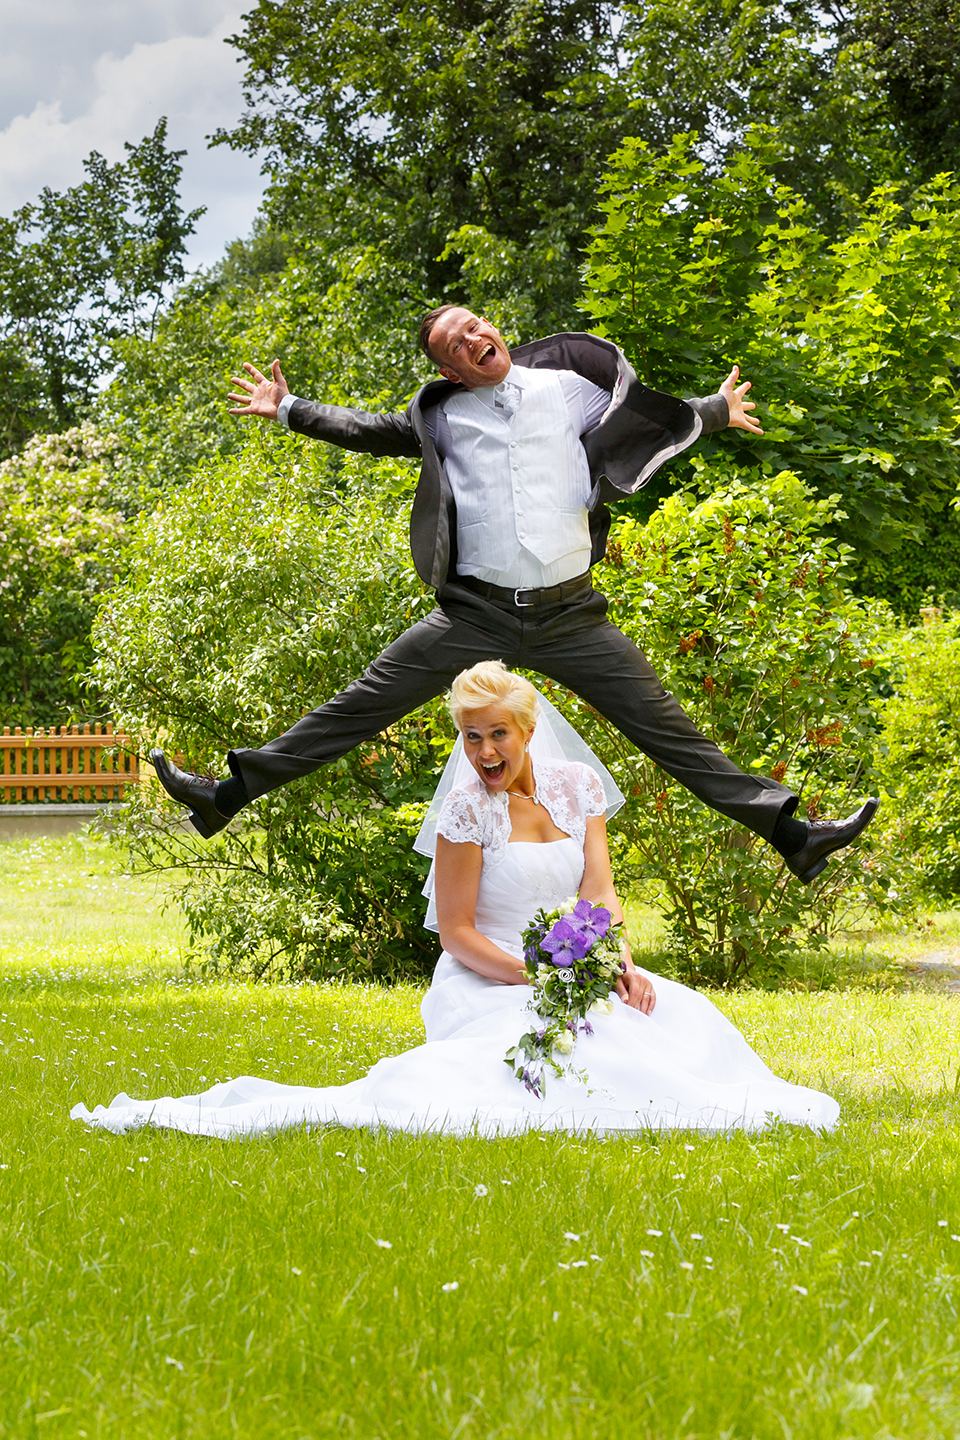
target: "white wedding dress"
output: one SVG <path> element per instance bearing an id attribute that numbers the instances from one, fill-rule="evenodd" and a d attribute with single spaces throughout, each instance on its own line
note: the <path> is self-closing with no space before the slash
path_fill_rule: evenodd
<path id="1" fill-rule="evenodd" d="M 303 1124 L 379 1127 L 418 1132 L 509 1134 L 531 1129 L 598 1133 L 681 1128 L 708 1131 L 763 1128 L 772 1119 L 818 1128 L 832 1128 L 840 1112 L 837 1103 L 827 1095 L 779 1080 L 750 1048 L 740 1033 L 702 993 L 645 971 L 657 991 L 654 1012 L 646 1016 L 614 999 L 614 1014 L 590 1016 L 594 1034 L 579 1037 L 572 1060 L 589 1084 L 557 1079 L 548 1069 L 543 1099 L 530 1095 L 505 1062 L 505 1053 L 533 1023 L 529 988 L 488 981 L 443 951 L 421 1008 L 427 1039 L 425 1044 L 377 1063 L 365 1077 L 344 1085 L 320 1088 L 298 1087 L 248 1076 L 218 1084 L 199 1095 L 138 1100 L 120 1093 L 108 1107 L 76 1105 L 71 1116 L 116 1133 L 148 1124 L 202 1135 L 228 1137 L 273 1131 Z M 506 796 L 489 796 L 481 785 L 447 795 L 438 828 L 452 840 L 483 843 L 483 864 L 476 911 L 476 928 L 514 955 L 522 955 L 520 935 L 539 907 L 551 909 L 577 891 L 584 871 L 585 817 L 604 812 L 603 792 L 596 774 L 583 764 L 536 763 L 537 794 L 567 838 L 547 843 L 511 842 Z"/>

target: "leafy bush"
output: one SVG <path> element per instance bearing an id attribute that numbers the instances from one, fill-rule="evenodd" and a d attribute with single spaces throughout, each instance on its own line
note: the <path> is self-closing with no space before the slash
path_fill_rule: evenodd
<path id="1" fill-rule="evenodd" d="M 703 498 L 681 493 L 666 500 L 644 526 L 630 518 L 615 524 L 599 583 L 611 597 L 611 619 L 646 652 L 661 678 L 704 732 L 744 769 L 781 779 L 801 796 L 800 816 L 844 815 L 872 786 L 871 759 L 877 727 L 878 657 L 888 616 L 883 606 L 857 600 L 846 588 L 844 566 L 850 550 L 824 532 L 840 519 L 833 501 L 817 499 L 793 474 L 782 472 L 750 485 L 737 467 L 695 465 Z M 682 978 L 697 984 L 775 983 L 796 948 L 816 948 L 864 906 L 892 904 L 882 865 L 865 863 L 863 846 L 834 858 L 824 878 L 808 889 L 793 878 L 776 853 L 755 836 L 705 807 L 580 702 L 567 701 L 568 718 L 582 729 L 619 780 L 630 801 L 618 818 L 621 878 L 654 885 L 661 893 Z"/>
<path id="2" fill-rule="evenodd" d="M 272 430 L 251 435 L 243 454 L 201 472 L 137 527 L 126 578 L 110 597 L 97 624 L 97 680 L 143 745 L 158 741 L 193 767 L 222 773 L 225 749 L 260 743 L 353 679 L 387 642 L 431 606 L 411 571 L 405 535 L 410 466 L 337 456 Z M 869 787 L 885 610 L 856 600 L 844 585 L 845 548 L 826 536 L 837 510 L 785 472 L 749 485 L 740 469 L 697 466 L 707 496 L 674 495 L 644 526 L 631 518 L 617 522 L 602 577 L 616 622 L 639 643 L 698 723 L 744 767 L 786 779 L 803 797 L 802 814 L 845 813 Z M 449 722 L 434 705 L 339 761 L 256 802 L 213 843 L 203 844 L 170 827 L 170 816 L 182 814 L 153 786 L 128 806 L 122 832 L 144 864 L 181 869 L 181 899 L 202 968 L 289 977 L 354 976 L 384 980 L 428 974 L 437 942 L 422 930 L 424 863 L 410 849 L 422 809 L 453 737 Z M 882 862 L 867 863 L 863 846 L 836 861 L 811 892 L 798 884 L 767 846 L 694 800 L 584 706 L 567 696 L 567 711 L 621 780 L 630 802 L 617 821 L 620 881 L 655 885 L 663 896 L 684 978 L 701 983 L 775 982 L 797 947 L 815 947 L 864 904 L 892 904 Z"/>
<path id="3" fill-rule="evenodd" d="M 960 673 L 960 614 L 926 609 L 922 625 L 908 627 L 892 637 L 887 658 L 895 688 L 880 706 L 881 729 L 877 767 L 885 797 L 884 832 L 906 857 L 901 885 L 924 899 L 954 902 L 960 894 L 960 711 L 957 694 L 957 678 Z"/>
<path id="4" fill-rule="evenodd" d="M 87 423 L 70 431 L 31 439 L 20 456 L 0 463 L 0 724 L 39 726 L 65 723 L 71 714 L 97 707 L 97 695 L 77 677 L 91 662 L 90 629 L 102 591 L 115 584 L 123 558 L 129 508 L 115 472 L 117 437 L 103 434 Z"/>
<path id="5" fill-rule="evenodd" d="M 253 432 L 239 455 L 201 471 L 139 524 L 131 548 L 129 572 L 104 607 L 96 626 L 97 680 L 111 697 L 120 723 L 131 728 L 143 747 L 158 742 L 193 769 L 225 773 L 224 751 L 262 743 L 348 684 L 394 636 L 431 609 L 409 561 L 406 514 L 410 466 L 338 457 L 275 429 Z M 436 940 L 422 931 L 424 864 L 410 849 L 419 819 L 415 803 L 433 793 L 438 765 L 451 744 L 450 726 L 428 709 L 312 776 L 272 793 L 248 808 L 216 841 L 205 845 L 171 829 L 170 816 L 183 814 L 153 785 L 128 806 L 120 832 L 145 866 L 178 868 L 183 876 L 180 897 L 203 968 L 289 977 L 345 975 L 382 979 L 421 976 L 436 957 Z"/>

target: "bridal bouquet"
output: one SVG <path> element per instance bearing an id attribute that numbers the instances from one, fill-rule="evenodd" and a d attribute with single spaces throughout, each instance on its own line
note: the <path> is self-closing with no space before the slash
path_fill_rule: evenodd
<path id="1" fill-rule="evenodd" d="M 611 991 L 625 966 L 621 958 L 621 925 L 612 923 L 611 911 L 575 896 L 550 913 L 541 909 L 523 933 L 524 961 L 534 995 L 529 1005 L 544 1024 L 529 1031 L 504 1056 L 514 1075 L 539 1099 L 545 1088 L 544 1075 L 548 1065 L 558 1077 L 586 1081 L 586 1075 L 573 1069 L 571 1059 L 579 1033 L 593 1034 L 588 1013 L 612 1013 Z"/>

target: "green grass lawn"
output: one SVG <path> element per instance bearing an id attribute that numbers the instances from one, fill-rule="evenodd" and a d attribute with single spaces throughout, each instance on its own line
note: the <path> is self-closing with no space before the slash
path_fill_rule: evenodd
<path id="1" fill-rule="evenodd" d="M 256 987 L 183 979 L 178 928 L 151 883 L 124 878 L 103 843 L 68 840 L 0 844 L 0 1356 L 0 1437 L 18 1437 L 444 1437 L 663 1437 L 708 1440 L 956 1437 L 960 1432 L 960 1194 L 958 1158 L 960 1004 L 954 995 L 865 990 L 723 996 L 719 1002 L 781 1075 L 830 1090 L 843 1104 L 841 1129 L 827 1137 L 783 1128 L 759 1137 L 671 1136 L 601 1141 L 550 1136 L 484 1141 L 320 1131 L 226 1143 L 161 1132 L 104 1137 L 67 1118 L 73 1102 L 190 1091 L 240 1072 L 321 1085 L 357 1077 L 376 1059 L 422 1039 L 415 988 Z"/>

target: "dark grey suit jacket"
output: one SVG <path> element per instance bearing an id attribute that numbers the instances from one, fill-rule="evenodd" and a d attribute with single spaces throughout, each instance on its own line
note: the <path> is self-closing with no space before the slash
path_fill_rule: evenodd
<path id="1" fill-rule="evenodd" d="M 589 502 L 593 565 L 604 555 L 611 517 L 606 503 L 638 491 L 664 463 L 693 444 L 698 437 L 726 427 L 729 418 L 726 400 L 720 395 L 686 401 L 646 388 L 639 380 L 620 349 L 611 342 L 586 333 L 564 333 L 535 341 L 511 351 L 514 362 L 527 368 L 570 369 L 613 394 L 611 404 L 600 424 L 582 436 L 594 486 Z M 424 413 L 458 389 L 445 379 L 423 385 L 403 413 L 377 414 L 296 399 L 287 414 L 290 430 L 346 448 L 379 456 L 407 456 L 423 460 L 411 517 L 411 549 L 418 574 L 425 583 L 439 589 L 456 574 L 456 509 L 444 468 L 424 421 Z"/>

